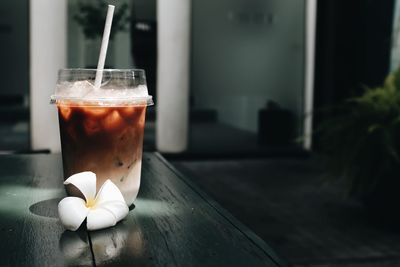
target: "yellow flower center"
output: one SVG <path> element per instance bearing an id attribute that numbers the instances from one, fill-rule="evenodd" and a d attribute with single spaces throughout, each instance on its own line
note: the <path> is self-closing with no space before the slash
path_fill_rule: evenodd
<path id="1" fill-rule="evenodd" d="M 95 204 L 95 199 L 90 198 L 90 199 L 87 200 L 86 205 L 87 208 L 93 208 L 94 207 L 96 203 Z"/>

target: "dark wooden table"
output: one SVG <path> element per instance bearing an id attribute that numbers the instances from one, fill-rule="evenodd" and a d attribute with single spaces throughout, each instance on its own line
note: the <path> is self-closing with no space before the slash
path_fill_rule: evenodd
<path id="1" fill-rule="evenodd" d="M 61 156 L 56 154 L 30 155 L 9 155 L 0 157 L 0 266 L 285 266 L 269 246 L 180 174 L 158 154 L 145 153 L 143 161 L 142 184 L 135 208 L 131 210 L 127 218 L 114 227 L 89 233 L 82 228 L 75 232 L 65 231 L 57 217 L 57 204 L 65 195 L 62 184 Z"/>

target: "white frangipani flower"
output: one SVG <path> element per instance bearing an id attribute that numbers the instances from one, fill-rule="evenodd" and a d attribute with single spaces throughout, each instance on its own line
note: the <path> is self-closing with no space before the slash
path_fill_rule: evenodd
<path id="1" fill-rule="evenodd" d="M 59 218 L 66 229 L 73 231 L 77 230 L 85 219 L 87 217 L 87 230 L 97 230 L 113 226 L 128 215 L 129 210 L 124 199 L 122 194 L 116 185 L 110 180 L 106 180 L 96 195 L 96 175 L 92 172 L 81 172 L 71 176 L 63 183 L 66 185 L 72 185 L 79 189 L 85 198 L 85 200 L 78 197 L 67 197 L 61 200 L 58 206 Z"/>

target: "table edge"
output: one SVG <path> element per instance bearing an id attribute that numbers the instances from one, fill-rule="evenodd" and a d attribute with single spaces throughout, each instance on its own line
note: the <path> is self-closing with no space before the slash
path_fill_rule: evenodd
<path id="1" fill-rule="evenodd" d="M 224 208 L 210 196 L 179 171 L 158 152 L 151 152 L 161 161 L 172 171 L 176 174 L 176 176 L 194 191 L 209 204 L 212 208 L 229 222 L 232 226 L 236 228 L 254 244 L 258 247 L 263 250 L 266 255 L 275 263 L 279 266 L 289 266 L 287 262 L 283 260 L 278 255 L 272 247 L 271 247 L 262 239 L 249 228 L 246 226 L 236 218 L 228 211 Z"/>

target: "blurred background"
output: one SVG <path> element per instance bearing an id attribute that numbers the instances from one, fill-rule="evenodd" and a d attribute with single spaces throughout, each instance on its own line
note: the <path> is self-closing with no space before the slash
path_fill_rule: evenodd
<path id="1" fill-rule="evenodd" d="M 305 18 L 305 1 L 249 1 L 222 1 L 217 5 L 211 1 L 194 1 L 187 7 L 191 16 L 185 20 L 191 26 L 188 35 L 189 62 L 186 76 L 190 77 L 188 90 L 189 118 L 188 143 L 182 152 L 199 155 L 263 154 L 278 153 L 298 153 L 303 144 L 294 140 L 302 135 L 304 126 Z M 30 102 L 30 68 L 34 67 L 29 52 L 35 53 L 29 46 L 30 38 L 29 1 L 20 1 L 2 6 L 2 56 L 8 64 L 1 72 L 6 84 L 1 92 L 1 100 L 15 110 L 9 113 L 14 118 L 8 117 L 9 128 L 20 136 L 14 140 L 5 140 L 0 146 L 2 150 L 50 149 L 42 145 L 36 146 L 30 142 L 29 116 Z M 140 0 L 134 1 L 114 1 L 117 7 L 116 14 L 122 16 L 118 29 L 114 29 L 107 56 L 106 67 L 115 68 L 142 68 L 146 69 L 149 92 L 157 100 L 156 82 L 157 62 L 157 26 L 156 1 Z M 65 32 L 66 58 L 62 60 L 66 67 L 96 68 L 102 33 L 101 16 L 101 1 L 87 1 L 69 0 L 64 7 L 56 7 L 65 13 L 64 28 L 54 30 Z M 150 132 L 146 136 L 146 148 L 155 151 L 155 135 Z M 147 118 L 150 128 L 157 112 L 157 105 L 149 110 Z M 168 62 L 171 68 L 179 63 L 180 51 L 176 51 L 176 62 Z M 46 75 L 56 77 L 56 69 Z M 42 88 L 37 90 L 52 92 L 52 88 Z M 45 35 L 39 24 L 38 35 Z M 94 7 L 88 13 L 85 5 Z M 58 47 L 63 44 L 53 40 Z"/>
<path id="2" fill-rule="evenodd" d="M 400 266 L 400 236 L 394 225 L 377 223 L 377 214 L 371 213 L 359 197 L 347 197 L 346 181 L 338 179 L 327 180 L 323 136 L 319 131 L 331 117 L 323 110 L 341 104 L 350 98 L 362 96 L 367 88 L 381 86 L 389 72 L 397 68 L 400 59 L 398 11 L 400 7 L 397 0 L 380 1 L 376 0 L 219 0 L 173 0 L 166 2 L 151 0 L 122 0 L 116 1 L 84 0 L 53 1 L 47 0 L 4 1 L 0 7 L 0 73 L 2 84 L 0 91 L 0 153 L 60 153 L 56 109 L 48 103 L 56 82 L 58 68 L 96 68 L 106 3 L 116 4 L 115 23 L 108 50 L 106 68 L 142 68 L 146 71 L 149 93 L 154 97 L 156 105 L 147 110 L 144 146 L 145 151 L 159 151 L 180 171 L 190 178 L 295 266 Z M 393 198 L 390 205 L 389 214 L 397 207 L 397 199 Z M 363 161 L 360 168 L 369 164 Z M 335 137 L 341 141 L 342 134 Z"/>

